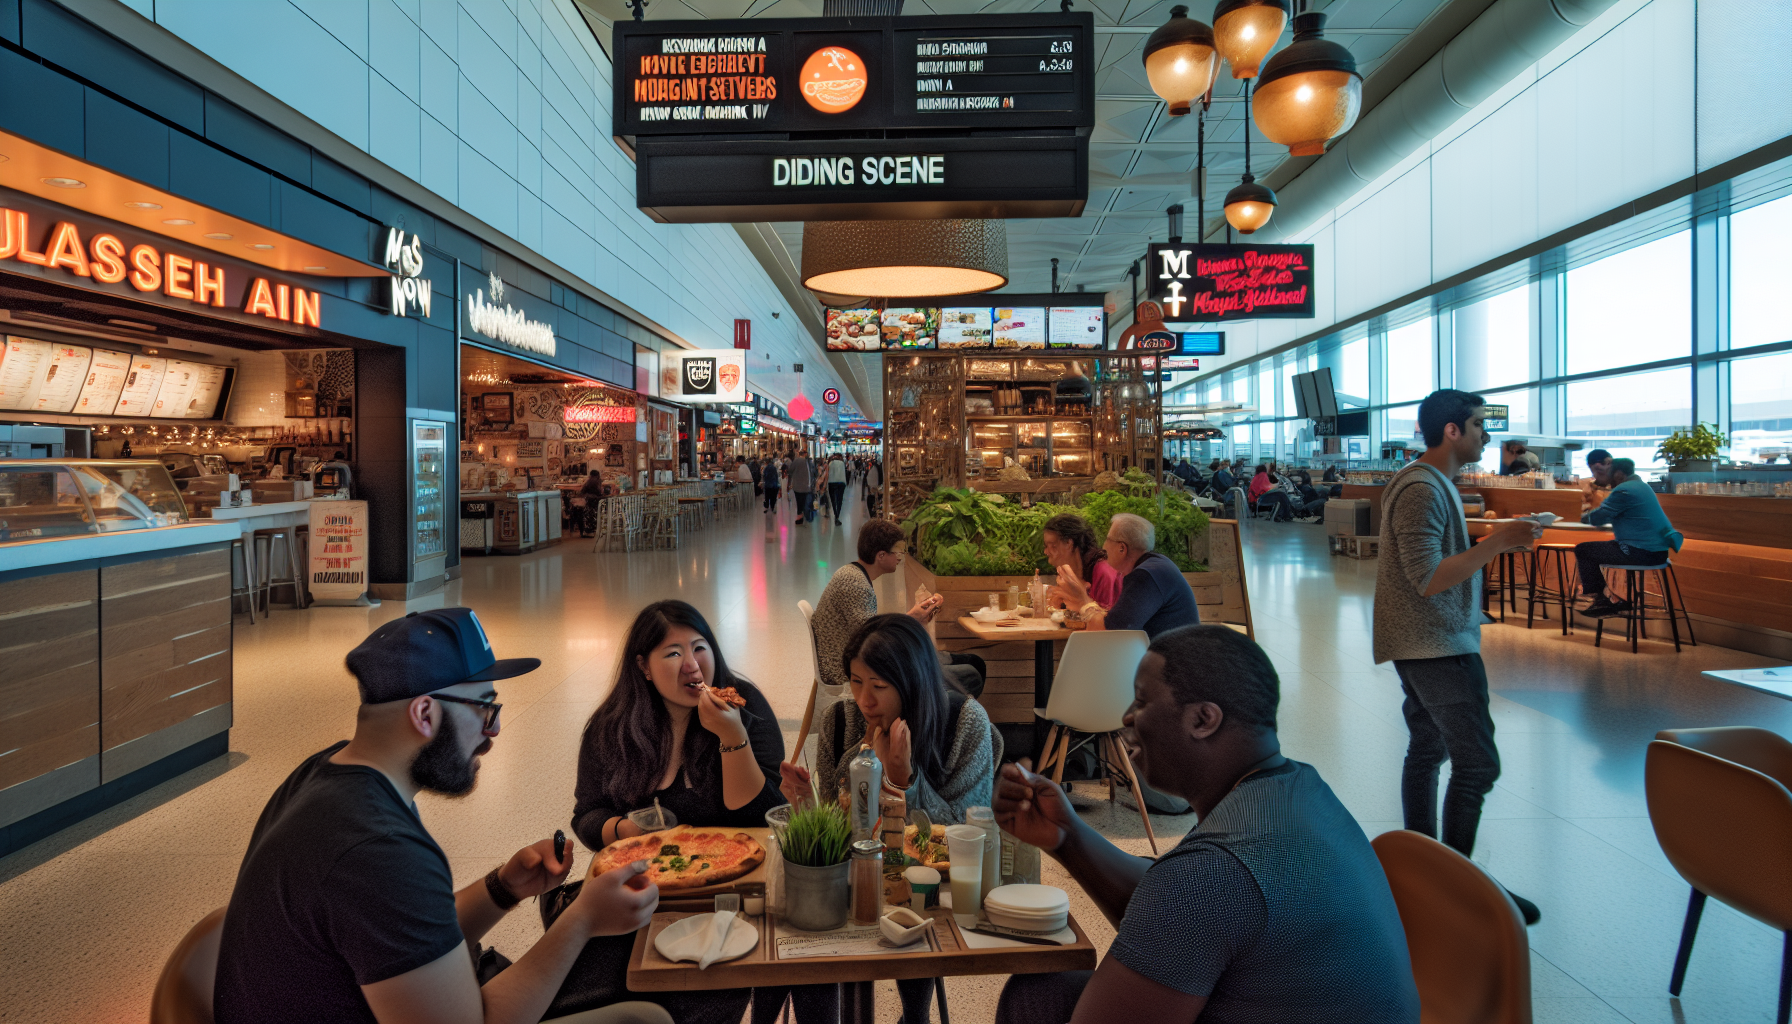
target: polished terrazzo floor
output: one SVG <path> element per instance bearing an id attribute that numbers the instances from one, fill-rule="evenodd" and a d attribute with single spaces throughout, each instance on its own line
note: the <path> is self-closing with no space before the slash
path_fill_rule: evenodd
<path id="1" fill-rule="evenodd" d="M 143 1021 L 161 962 L 191 923 L 226 901 L 247 837 L 267 796 L 300 760 L 352 730 L 355 694 L 341 657 L 375 625 L 408 610 L 459 602 L 478 609 L 499 655 L 541 657 L 540 671 L 501 685 L 505 725 L 472 796 L 456 801 L 424 796 L 421 813 L 466 884 L 519 847 L 569 822 L 578 732 L 611 679 L 618 645 L 632 613 L 651 600 L 679 596 L 710 614 L 728 661 L 763 687 L 792 736 L 809 688 L 799 599 L 815 599 L 832 570 L 852 558 L 851 527 L 791 525 L 789 501 L 778 516 L 740 515 L 692 536 L 679 551 L 598 554 L 577 540 L 520 558 L 469 558 L 462 579 L 428 600 L 369 609 L 285 610 L 236 630 L 236 721 L 228 756 L 0 861 L 0 1022 Z M 1489 626 L 1483 636 L 1505 773 L 1489 799 L 1475 859 L 1542 908 L 1544 921 L 1530 931 L 1537 1021 L 1744 1022 L 1772 1020 L 1780 957 L 1780 935 L 1714 902 L 1707 911 L 1683 998 L 1670 1000 L 1665 988 L 1688 892 L 1654 842 L 1642 790 L 1643 749 L 1658 728 L 1749 723 L 1792 734 L 1792 705 L 1699 677 L 1700 669 L 1757 666 L 1763 659 L 1708 646 L 1676 654 L 1665 644 L 1595 650 L 1590 636 L 1561 637 L 1552 627 Z M 1285 753 L 1315 764 L 1370 835 L 1400 826 L 1398 779 L 1405 738 L 1396 676 L 1370 659 L 1369 634 L 1375 563 L 1329 556 L 1317 526 L 1254 523 L 1245 528 L 1246 565 L 1258 636 L 1283 675 L 1281 730 Z M 1136 813 L 1108 806 L 1093 786 L 1077 800 L 1091 821 L 1131 851 L 1148 852 Z M 989 1022 L 1000 979 L 949 979 L 952 1016 L 960 1022 Z M 518 911 L 487 940 L 514 954 L 540 933 L 533 914 Z M 1113 932 L 1080 897 L 1075 911 L 1104 949 Z M 1155 817 L 1159 837 L 1177 837 L 1193 820 Z M 879 1019 L 900 1017 L 892 986 L 884 986 Z M 900 599 L 894 586 L 884 587 L 886 608 Z M 1047 881 L 1065 881 L 1048 860 Z"/>

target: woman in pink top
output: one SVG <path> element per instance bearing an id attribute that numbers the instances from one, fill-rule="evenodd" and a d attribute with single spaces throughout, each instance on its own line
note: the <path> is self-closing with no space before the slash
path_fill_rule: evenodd
<path id="1" fill-rule="evenodd" d="M 1105 609 L 1111 607 L 1121 594 L 1122 577 L 1107 561 L 1105 553 L 1088 523 L 1076 513 L 1061 513 L 1048 520 L 1042 528 L 1043 551 L 1052 566 L 1070 565 L 1088 585 L 1089 597 Z"/>

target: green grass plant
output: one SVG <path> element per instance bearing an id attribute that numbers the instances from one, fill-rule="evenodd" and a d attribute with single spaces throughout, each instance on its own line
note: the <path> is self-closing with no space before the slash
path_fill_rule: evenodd
<path id="1" fill-rule="evenodd" d="M 781 854 L 786 862 L 808 867 L 827 867 L 847 861 L 850 845 L 851 830 L 846 813 L 836 804 L 829 802 L 806 807 L 790 815 L 789 822 L 780 835 Z"/>

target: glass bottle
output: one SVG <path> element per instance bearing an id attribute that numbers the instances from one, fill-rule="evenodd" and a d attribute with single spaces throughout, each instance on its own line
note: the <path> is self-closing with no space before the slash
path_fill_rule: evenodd
<path id="1" fill-rule="evenodd" d="M 848 776 L 850 789 L 849 821 L 855 842 L 874 838 L 879 794 L 882 788 L 883 766 L 868 743 L 849 764 Z"/>

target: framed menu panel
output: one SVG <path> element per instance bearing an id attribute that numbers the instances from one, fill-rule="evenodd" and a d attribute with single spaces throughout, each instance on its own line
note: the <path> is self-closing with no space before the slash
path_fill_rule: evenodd
<path id="1" fill-rule="evenodd" d="M 132 358 L 125 354 L 97 348 L 93 353 L 86 378 L 72 412 L 83 415 L 112 415 L 131 367 Z"/>
<path id="2" fill-rule="evenodd" d="M 1105 342 L 1105 316 L 1102 306 L 1074 307 L 1050 307 L 1048 311 L 1048 339 L 1051 347 L 1094 349 L 1104 348 Z"/>
<path id="3" fill-rule="evenodd" d="M 881 347 L 881 312 L 876 309 L 828 309 L 826 322 L 827 348 L 831 351 L 878 351 Z"/>
<path id="4" fill-rule="evenodd" d="M 50 413 L 66 413 L 71 411 L 85 379 L 92 352 L 89 347 L 60 343 L 52 343 L 52 352 L 36 397 L 31 406 L 34 411 Z"/>
<path id="5" fill-rule="evenodd" d="M 169 359 L 167 363 L 161 385 L 151 409 L 150 415 L 155 418 L 178 418 L 182 416 L 196 385 L 199 367 L 195 364 L 179 360 Z"/>
<path id="6" fill-rule="evenodd" d="M 939 328 L 940 310 L 930 308 L 889 308 L 883 310 L 881 316 L 883 344 L 883 349 L 935 349 Z"/>
<path id="7" fill-rule="evenodd" d="M 180 418 L 199 419 L 212 418 L 221 414 L 220 402 L 224 395 L 228 377 L 231 372 L 228 368 L 214 365 L 201 364 L 196 367 L 195 383 L 184 412 L 174 414 Z"/>
<path id="8" fill-rule="evenodd" d="M 156 397 L 161 387 L 167 360 L 157 357 L 139 355 L 131 358 L 131 363 L 113 415 L 123 416 L 146 417 L 151 415 Z"/>
<path id="9" fill-rule="evenodd" d="M 994 343 L 996 348 L 1023 349 L 1042 349 L 1046 347 L 1046 309 L 1042 307 L 998 308 L 993 309 L 994 320 Z"/>
<path id="10" fill-rule="evenodd" d="M 938 342 L 939 349 L 980 349 L 993 347 L 993 322 L 991 307 L 950 307 L 941 309 Z"/>
<path id="11" fill-rule="evenodd" d="M 53 345 L 36 339 L 6 337 L 4 349 L 0 349 L 0 410 L 26 410 L 32 408 L 53 359 Z"/>

